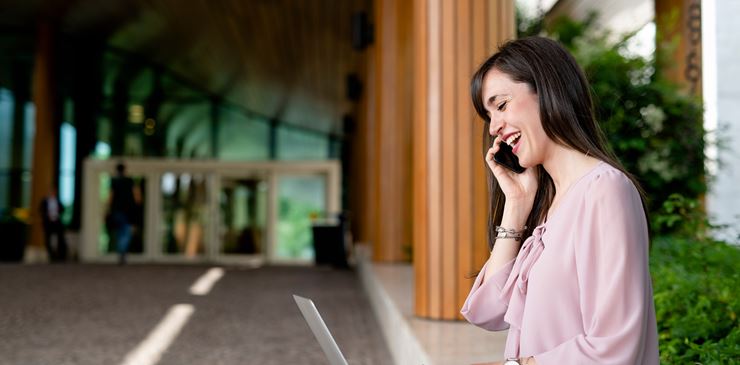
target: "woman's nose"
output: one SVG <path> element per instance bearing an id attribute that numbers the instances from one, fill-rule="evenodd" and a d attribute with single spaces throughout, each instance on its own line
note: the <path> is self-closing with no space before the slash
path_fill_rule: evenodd
<path id="1" fill-rule="evenodd" d="M 496 121 L 492 119 L 489 128 L 489 132 L 491 136 L 495 136 L 499 134 L 503 128 L 503 123 L 499 122 L 501 121 Z"/>

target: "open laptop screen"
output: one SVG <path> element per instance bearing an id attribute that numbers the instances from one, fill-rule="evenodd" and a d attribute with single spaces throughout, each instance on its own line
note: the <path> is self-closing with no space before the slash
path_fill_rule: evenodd
<path id="1" fill-rule="evenodd" d="M 295 295 L 292 295 L 301 312 L 328 359 L 331 365 L 348 365 L 346 360 L 340 350 L 317 309 L 312 300 Z"/>

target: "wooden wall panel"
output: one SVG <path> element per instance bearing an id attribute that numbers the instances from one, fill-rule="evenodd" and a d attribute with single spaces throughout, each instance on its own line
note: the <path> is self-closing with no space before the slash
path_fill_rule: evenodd
<path id="1" fill-rule="evenodd" d="M 415 9 L 414 98 L 414 200 L 413 204 L 414 238 L 414 259 L 416 283 L 416 315 L 436 319 L 460 319 L 459 310 L 474 280 L 465 277 L 478 270 L 488 255 L 486 236 L 486 185 L 481 140 L 482 123 L 475 117 L 469 94 L 469 81 L 475 69 L 495 48 L 498 44 L 514 35 L 513 1 L 453 0 L 415 0 Z"/>
<path id="2" fill-rule="evenodd" d="M 376 80 L 381 87 L 375 89 L 375 113 L 373 142 L 375 151 L 368 163 L 373 165 L 375 173 L 372 177 L 372 181 L 374 193 L 371 203 L 375 206 L 374 213 L 374 222 L 371 235 L 372 239 L 373 257 L 375 261 L 385 261 L 387 252 L 386 247 L 388 243 L 383 241 L 382 203 L 393 192 L 383 191 L 381 175 L 389 173 L 385 158 L 383 146 L 385 136 L 383 134 L 383 121 L 391 117 L 390 103 L 392 102 L 393 90 L 386 91 L 383 85 L 394 83 L 392 65 L 395 60 L 396 48 L 395 40 L 396 20 L 397 15 L 393 6 L 387 1 L 380 0 L 375 2 L 375 19 L 383 19 L 377 26 L 375 36 L 374 55 L 376 71 Z"/>
<path id="3" fill-rule="evenodd" d="M 413 70 L 413 29 L 412 25 L 413 11 L 412 3 L 407 1 L 395 1 L 398 7 L 399 63 L 400 67 L 396 68 L 396 88 L 399 96 L 395 99 L 396 116 L 392 123 L 393 127 L 391 133 L 395 136 L 394 143 L 395 149 L 393 155 L 389 156 L 399 177 L 400 188 L 398 196 L 394 203 L 398 212 L 399 217 L 389 217 L 393 225 L 392 237 L 396 240 L 393 249 L 395 256 L 393 261 L 409 260 L 408 251 L 412 244 L 412 172 L 413 151 L 412 147 L 413 137 L 412 119 L 413 115 Z"/>
<path id="4" fill-rule="evenodd" d="M 472 61 L 472 39 L 471 3 L 467 1 L 458 1 L 456 11 L 458 19 L 468 19 L 456 33 L 455 46 L 454 52 L 457 56 L 454 85 L 456 92 L 454 96 L 454 103 L 456 107 L 455 120 L 454 124 L 457 131 L 455 143 L 458 166 L 455 176 L 457 177 L 456 196 L 457 233 L 452 245 L 457 252 L 456 263 L 457 267 L 463 269 L 471 267 L 473 263 L 473 247 L 477 244 L 473 239 L 473 198 L 471 192 L 475 192 L 473 185 L 473 168 L 480 159 L 474 158 L 475 125 L 481 125 L 475 122 L 470 104 L 469 90 L 470 70 L 476 65 Z M 469 290 L 469 279 L 464 275 L 457 275 L 453 277 L 456 281 L 454 296 L 450 295 L 455 301 L 450 304 L 451 308 L 461 308 Z M 458 316 L 457 310 L 449 316 Z"/>
<path id="5" fill-rule="evenodd" d="M 441 273 L 455 273 L 456 258 L 455 236 L 458 226 L 457 214 L 455 201 L 457 188 L 456 181 L 459 177 L 455 172 L 459 162 L 456 147 L 457 123 L 454 123 L 457 106 L 455 95 L 458 91 L 455 87 L 455 65 L 457 56 L 455 46 L 455 37 L 457 29 L 454 1 L 442 1 L 441 43 L 442 77 L 442 100 L 449 101 L 441 103 L 442 114 L 441 159 L 442 189 L 441 193 L 442 207 L 441 215 L 442 241 L 441 253 L 442 259 L 442 268 Z M 449 293 L 455 293 L 455 275 L 444 275 L 442 279 L 442 316 L 447 319 L 456 314 L 455 297 Z"/>
<path id="6" fill-rule="evenodd" d="M 428 95 L 429 76 L 429 57 L 419 57 L 427 54 L 429 33 L 428 28 L 428 5 L 426 0 L 415 0 L 414 5 L 413 19 L 414 23 L 413 31 L 414 69 L 414 77 L 413 88 L 415 96 L 413 106 L 413 127 L 414 131 L 413 150 L 413 224 L 415 296 L 414 310 L 417 316 L 425 317 L 429 316 L 430 279 L 428 274 L 429 270 L 429 260 L 425 259 L 429 256 L 429 247 L 427 243 L 430 238 L 428 224 L 430 220 L 429 211 L 429 186 L 425 183 L 429 177 L 428 154 L 429 139 L 417 137 L 429 135 L 427 102 L 422 99 Z"/>
<path id="7" fill-rule="evenodd" d="M 427 180 L 419 183 L 428 185 L 428 194 L 429 206 L 427 228 L 429 232 L 427 244 L 428 248 L 428 256 L 421 259 L 428 260 L 428 272 L 421 274 L 428 276 L 429 285 L 429 316 L 433 317 L 438 315 L 441 311 L 441 275 L 441 229 L 443 223 L 441 219 L 441 174 L 440 169 L 441 151 L 440 147 L 441 111 L 441 52 L 439 43 L 441 22 L 440 5 L 442 0 L 428 0 L 428 55 L 416 55 L 416 57 L 428 57 L 428 74 L 421 77 L 429 77 L 428 89 L 414 92 L 421 92 L 419 103 L 428 109 L 427 113 L 428 136 L 417 135 L 418 138 L 428 137 L 427 158 L 423 161 L 415 161 L 415 163 L 427 163 L 429 170 Z M 414 224 L 424 224 L 418 220 Z"/>
<path id="8" fill-rule="evenodd" d="M 376 84 L 375 77 L 375 60 L 368 56 L 362 65 L 363 85 L 363 96 L 358 105 L 358 118 L 355 133 L 351 134 L 351 152 L 352 163 L 350 167 L 351 190 L 350 197 L 353 239 L 358 242 L 373 242 L 372 235 L 375 222 L 375 205 L 373 204 L 375 191 L 372 187 L 372 177 L 375 173 L 374 154 L 375 93 Z"/>
<path id="9" fill-rule="evenodd" d="M 415 278 L 415 314 L 422 317 L 441 319 L 460 319 L 459 311 L 473 281 L 468 277 L 479 269 L 488 255 L 486 236 L 486 179 L 481 142 L 482 124 L 474 114 L 469 95 L 469 81 L 475 69 L 501 42 L 514 34 L 514 16 L 512 0 L 496 2 L 481 0 L 416 0 L 409 2 L 379 0 L 374 3 L 376 36 L 368 73 L 374 71 L 373 101 L 368 101 L 369 147 L 366 160 L 371 167 L 368 176 L 370 197 L 366 201 L 373 217 L 368 234 L 373 245 L 373 256 L 376 261 L 396 261 L 402 258 L 402 244 L 412 240 Z"/>
<path id="10" fill-rule="evenodd" d="M 370 234 L 373 250 L 373 258 L 377 261 L 392 262 L 404 260 L 404 245 L 411 245 L 411 209 L 412 200 L 411 193 L 412 147 L 411 131 L 412 99 L 412 70 L 411 53 L 413 31 L 411 21 L 413 10 L 411 3 L 388 0 L 375 1 L 375 43 L 373 47 L 374 57 L 375 81 L 377 86 L 374 91 L 374 134 L 371 138 L 375 153 L 369 155 L 368 163 L 373 165 L 374 174 L 371 178 L 373 195 L 369 203 L 374 206 L 374 220 Z"/>
<path id="11" fill-rule="evenodd" d="M 473 1 L 473 6 L 471 48 L 474 68 L 481 64 L 493 51 L 495 47 L 489 34 L 485 31 L 489 2 Z M 485 262 L 488 257 L 487 231 L 487 199 L 478 197 L 473 199 L 473 225 L 472 229 L 473 243 L 472 251 L 473 259 L 472 268 L 468 274 L 474 274 Z M 473 158 L 473 191 L 487 193 L 486 180 L 486 167 L 483 157 L 482 135 L 485 133 L 482 121 L 475 116 L 474 128 L 471 146 Z M 466 97 L 470 97 L 468 92 Z"/>

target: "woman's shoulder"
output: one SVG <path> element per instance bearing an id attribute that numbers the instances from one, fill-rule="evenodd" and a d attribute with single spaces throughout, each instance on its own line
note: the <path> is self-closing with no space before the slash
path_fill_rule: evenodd
<path id="1" fill-rule="evenodd" d="M 587 197 L 592 199 L 602 197 L 610 197 L 630 195 L 634 195 L 639 196 L 637 189 L 632 181 L 624 172 L 605 162 L 600 162 L 589 175 L 584 188 Z"/>

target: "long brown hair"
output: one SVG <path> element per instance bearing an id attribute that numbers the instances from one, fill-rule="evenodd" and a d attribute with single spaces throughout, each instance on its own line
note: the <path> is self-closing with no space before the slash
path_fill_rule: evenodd
<path id="1" fill-rule="evenodd" d="M 537 94 L 539 102 L 541 124 L 547 136 L 557 143 L 598 159 L 607 163 L 624 173 L 632 182 L 640 194 L 647 220 L 646 196 L 635 177 L 627 172 L 609 147 L 604 134 L 594 116 L 594 109 L 588 82 L 582 70 L 569 52 L 556 41 L 541 37 L 527 37 L 505 43 L 478 68 L 471 81 L 471 94 L 473 103 L 478 114 L 484 120 L 483 137 L 483 155 L 491 147 L 493 137 L 489 133 L 490 118 L 484 106 L 482 98 L 483 79 L 488 72 L 494 68 L 508 75 L 513 81 L 526 83 L 532 92 Z M 543 222 L 554 198 L 555 188 L 553 181 L 542 165 L 538 165 L 539 181 L 534 203 L 526 223 L 527 227 L 523 237 L 529 237 L 535 227 Z M 488 236 L 489 248 L 493 247 L 496 233 L 494 227 L 500 224 L 506 198 L 490 169 L 486 167 L 489 198 Z"/>

